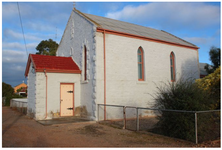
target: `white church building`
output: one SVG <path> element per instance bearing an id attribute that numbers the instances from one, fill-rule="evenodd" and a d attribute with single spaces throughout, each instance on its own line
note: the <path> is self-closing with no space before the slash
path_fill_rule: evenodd
<path id="1" fill-rule="evenodd" d="M 123 115 L 107 107 L 100 108 L 101 115 L 98 116 L 98 104 L 126 105 L 129 106 L 146 107 L 150 108 L 153 103 L 153 97 L 151 96 L 156 90 L 156 86 L 168 82 L 174 82 L 182 76 L 185 77 L 199 78 L 200 73 L 199 68 L 198 47 L 186 41 L 167 32 L 116 20 L 84 13 L 77 10 L 73 9 L 63 35 L 55 56 L 49 56 L 48 61 L 54 61 L 53 65 L 49 66 L 44 55 L 30 55 L 26 70 L 26 75 L 28 78 L 28 114 L 32 116 L 37 120 L 51 119 L 56 117 L 71 116 L 82 116 L 92 120 L 103 119 L 118 119 Z M 70 63 L 62 65 L 56 69 L 56 66 L 66 61 Z M 72 64 L 76 67 L 69 68 Z"/>

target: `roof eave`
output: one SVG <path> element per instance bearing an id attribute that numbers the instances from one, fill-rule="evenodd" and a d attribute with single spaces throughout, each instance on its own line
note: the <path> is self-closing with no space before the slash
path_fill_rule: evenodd
<path id="1" fill-rule="evenodd" d="M 81 74 L 81 70 L 72 70 L 58 69 L 46 69 L 41 68 L 34 70 L 37 72 L 44 72 L 44 70 L 48 73 L 70 73 L 77 74 Z"/>
<path id="2" fill-rule="evenodd" d="M 32 60 L 32 56 L 31 55 L 33 54 L 29 54 L 29 55 L 26 66 L 25 77 L 29 76 L 28 75 L 31 62 L 33 62 Z M 33 63 L 33 64 L 34 64 L 35 63 Z M 34 66 L 35 68 L 35 65 Z"/>

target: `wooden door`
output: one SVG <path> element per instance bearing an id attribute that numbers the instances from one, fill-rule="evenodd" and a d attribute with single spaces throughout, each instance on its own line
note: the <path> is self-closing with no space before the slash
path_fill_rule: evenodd
<path id="1" fill-rule="evenodd" d="M 74 114 L 74 83 L 61 83 L 60 88 L 60 94 L 61 92 L 60 99 L 60 116 L 73 116 Z"/>

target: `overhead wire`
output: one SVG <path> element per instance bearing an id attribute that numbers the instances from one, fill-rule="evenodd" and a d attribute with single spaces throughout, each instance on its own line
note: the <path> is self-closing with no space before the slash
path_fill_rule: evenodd
<path id="1" fill-rule="evenodd" d="M 28 58 L 28 50 L 27 49 L 25 37 L 23 27 L 22 21 L 21 17 L 20 10 L 18 2 L 17 3 L 18 9 L 20 21 L 21 26 L 22 30 L 23 38 L 24 42 L 27 55 Z"/>

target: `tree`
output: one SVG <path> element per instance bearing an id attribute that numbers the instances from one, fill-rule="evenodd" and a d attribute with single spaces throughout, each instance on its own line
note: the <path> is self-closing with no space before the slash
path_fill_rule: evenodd
<path id="1" fill-rule="evenodd" d="M 204 67 L 205 69 L 208 73 L 209 74 L 214 72 L 220 65 L 220 48 L 217 48 L 213 46 L 213 48 L 212 46 L 209 53 L 211 64 L 212 62 L 212 67 L 209 65 L 208 64 Z"/>
<path id="2" fill-rule="evenodd" d="M 36 48 L 36 50 L 39 51 L 35 53 L 37 54 L 41 54 L 54 56 L 56 55 L 56 51 L 58 47 L 58 44 L 54 41 L 51 39 L 47 40 L 43 40 L 40 42 Z"/>
<path id="3" fill-rule="evenodd" d="M 2 97 L 5 97 L 6 99 L 6 104 L 4 105 L 9 106 L 10 104 L 10 100 L 13 96 L 14 92 L 14 89 L 11 87 L 12 86 L 3 82 L 2 83 Z"/>
<path id="4" fill-rule="evenodd" d="M 11 87 L 12 86 L 3 82 L 2 83 L 2 95 L 3 97 L 12 96 L 14 92 L 14 89 Z"/>
<path id="5" fill-rule="evenodd" d="M 23 97 L 16 94 L 14 94 L 14 88 L 10 85 L 6 83 L 2 82 L 2 97 L 5 97 L 6 99 L 6 101 L 5 105 L 8 106 L 10 105 L 10 100 L 13 98 L 21 98 Z"/>

